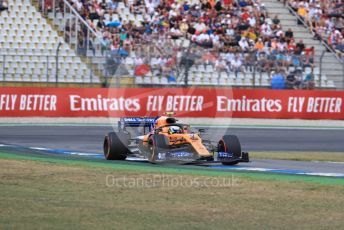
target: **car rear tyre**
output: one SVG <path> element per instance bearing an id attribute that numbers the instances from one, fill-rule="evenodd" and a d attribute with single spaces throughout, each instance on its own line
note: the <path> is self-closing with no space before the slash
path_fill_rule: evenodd
<path id="1" fill-rule="evenodd" d="M 219 141 L 219 145 L 218 146 L 219 152 L 224 152 L 231 153 L 233 154 L 233 158 L 240 158 L 241 156 L 241 145 L 237 136 L 233 135 L 224 135 L 222 139 Z M 238 161 L 224 162 L 221 163 L 224 165 L 235 165 L 239 163 L 239 159 Z"/>
<path id="2" fill-rule="evenodd" d="M 125 133 L 121 132 L 110 132 L 105 137 L 103 147 L 104 155 L 107 160 L 125 160 L 129 152 L 128 148 L 129 140 L 128 136 Z"/>

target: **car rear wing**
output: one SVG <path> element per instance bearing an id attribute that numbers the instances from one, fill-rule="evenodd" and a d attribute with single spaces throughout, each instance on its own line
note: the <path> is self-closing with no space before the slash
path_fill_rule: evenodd
<path id="1" fill-rule="evenodd" d="M 155 122 L 158 117 L 122 117 L 118 122 L 118 128 L 121 130 L 125 130 L 126 127 L 149 127 L 150 130 L 154 125 Z"/>

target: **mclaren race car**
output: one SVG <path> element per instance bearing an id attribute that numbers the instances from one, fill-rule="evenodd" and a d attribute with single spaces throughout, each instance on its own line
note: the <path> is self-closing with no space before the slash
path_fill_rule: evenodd
<path id="1" fill-rule="evenodd" d="M 171 114 L 167 113 L 166 115 L 157 117 L 128 117 L 120 118 L 117 131 L 108 133 L 105 137 L 103 145 L 104 155 L 107 160 L 124 160 L 128 157 L 138 157 L 144 159 L 148 159 L 149 162 L 154 163 L 164 162 L 193 163 L 198 164 L 214 162 L 220 162 L 225 165 L 233 165 L 242 162 L 249 162 L 249 156 L 247 152 L 242 152 L 240 143 L 236 135 L 224 135 L 220 140 L 216 141 L 206 140 L 202 139 L 202 134 L 204 130 L 200 129 L 195 132 L 190 130 L 190 125 L 179 123 L 177 119 Z"/>

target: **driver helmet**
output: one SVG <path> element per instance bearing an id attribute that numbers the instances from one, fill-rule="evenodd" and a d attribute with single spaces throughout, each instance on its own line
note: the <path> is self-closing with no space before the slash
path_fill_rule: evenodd
<path id="1" fill-rule="evenodd" d="M 182 131 L 180 127 L 178 126 L 170 126 L 168 132 L 169 134 L 182 133 L 181 131 Z"/>

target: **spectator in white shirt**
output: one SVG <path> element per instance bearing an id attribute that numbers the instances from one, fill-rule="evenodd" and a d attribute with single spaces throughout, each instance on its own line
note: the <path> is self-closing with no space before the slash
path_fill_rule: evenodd
<path id="1" fill-rule="evenodd" d="M 143 60 L 140 56 L 136 56 L 134 60 L 134 63 L 136 66 L 141 65 L 143 64 Z"/>
<path id="2" fill-rule="evenodd" d="M 233 60 L 232 60 L 230 64 L 231 70 L 237 74 L 239 72 L 244 72 L 243 69 L 242 62 L 239 55 L 237 54 Z"/>
<path id="3" fill-rule="evenodd" d="M 197 22 L 194 26 L 195 30 L 201 33 L 207 28 L 205 24 L 203 23 L 205 22 Z"/>
<path id="4" fill-rule="evenodd" d="M 170 35 L 172 39 L 177 39 L 183 35 L 179 28 L 178 29 L 178 25 L 176 25 L 170 29 Z"/>
<path id="5" fill-rule="evenodd" d="M 212 33 L 210 36 L 211 42 L 212 40 L 213 45 L 218 46 L 220 45 L 220 37 L 216 34 Z"/>
<path id="6" fill-rule="evenodd" d="M 235 53 L 229 52 L 225 55 L 225 57 L 226 61 L 230 64 L 232 60 L 234 60 L 235 55 L 233 54 Z"/>
<path id="7" fill-rule="evenodd" d="M 239 42 L 239 46 L 241 47 L 242 51 L 249 51 L 249 44 L 246 38 L 244 37 L 243 36 Z"/>
<path id="8" fill-rule="evenodd" d="M 155 12 L 155 7 L 156 7 L 155 3 L 151 0 L 146 0 L 148 1 L 145 1 L 146 8 L 146 12 L 150 15 L 153 15 Z"/>
<path id="9" fill-rule="evenodd" d="M 255 27 L 256 25 L 256 20 L 254 16 L 253 15 L 248 18 L 248 22 L 251 27 Z"/>
<path id="10" fill-rule="evenodd" d="M 218 72 L 224 71 L 228 72 L 228 67 L 225 60 L 221 57 L 219 57 L 215 62 L 215 70 Z"/>

